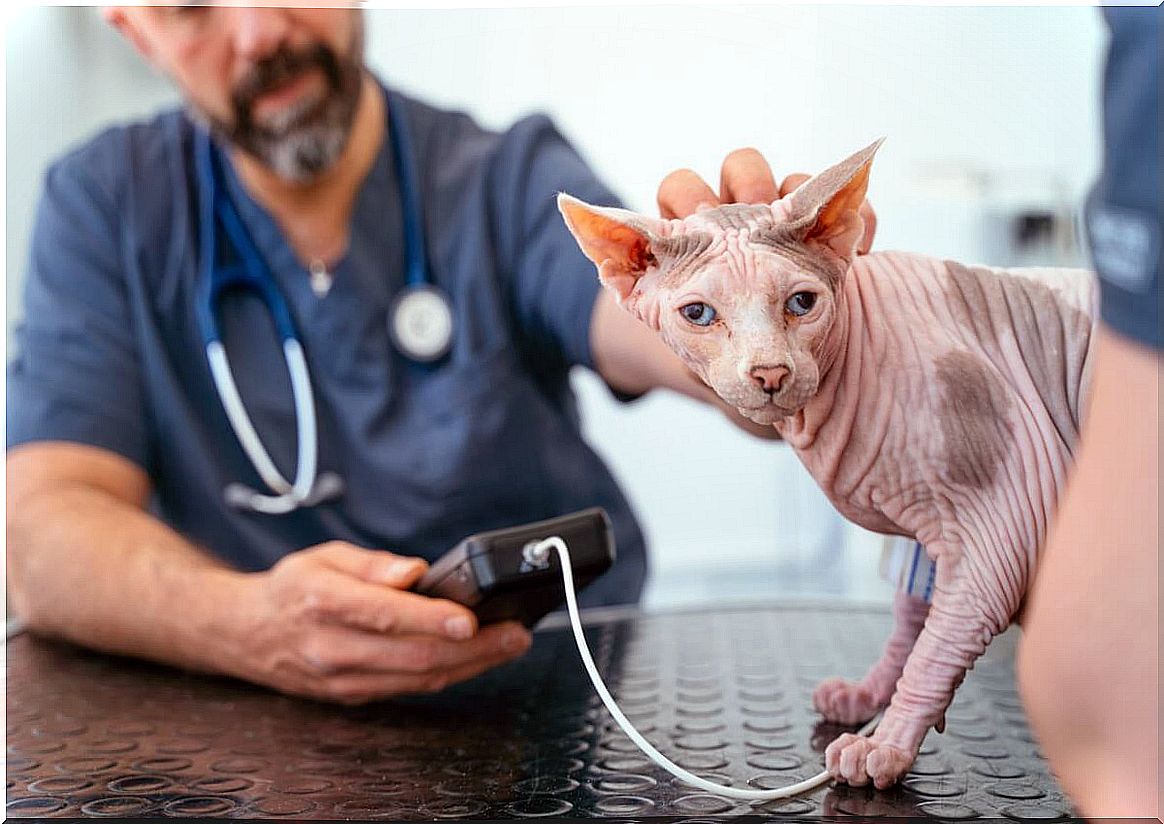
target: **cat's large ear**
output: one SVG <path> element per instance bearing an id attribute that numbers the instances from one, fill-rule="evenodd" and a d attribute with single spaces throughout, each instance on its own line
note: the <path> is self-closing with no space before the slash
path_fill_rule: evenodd
<path id="1" fill-rule="evenodd" d="M 848 158 L 807 180 L 789 196 L 787 220 L 798 228 L 797 238 L 807 243 L 818 243 L 826 246 L 847 261 L 851 260 L 864 231 L 864 224 L 859 209 L 865 198 L 873 158 L 885 138 L 881 138 Z"/>
<path id="2" fill-rule="evenodd" d="M 658 262 L 652 250 L 652 243 L 657 240 L 662 231 L 662 221 L 646 217 L 624 209 L 593 206 L 562 192 L 558 197 L 558 205 L 567 225 L 583 252 L 597 267 L 601 283 L 615 293 L 620 303 L 630 295 L 639 279 Z"/>

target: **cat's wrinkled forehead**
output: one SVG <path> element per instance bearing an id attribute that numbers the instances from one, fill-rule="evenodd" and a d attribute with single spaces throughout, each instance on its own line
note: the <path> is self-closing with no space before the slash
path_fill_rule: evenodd
<path id="1" fill-rule="evenodd" d="M 828 281 L 836 276 L 820 264 L 807 250 L 799 237 L 803 229 L 801 223 L 790 219 L 785 201 L 770 204 L 727 204 L 711 208 L 703 208 L 683 219 L 670 221 L 668 236 L 655 240 L 654 249 L 664 273 L 663 284 L 676 287 L 714 257 L 724 252 L 731 236 L 735 248 L 752 247 L 775 253 L 820 275 Z"/>
<path id="2" fill-rule="evenodd" d="M 771 204 L 728 204 L 700 209 L 680 222 L 682 228 L 679 234 L 706 234 L 714 238 L 716 235 L 735 234 L 744 242 L 767 244 L 775 239 L 790 240 L 803 228 L 800 222 L 791 220 L 787 201 L 782 200 Z"/>
<path id="3" fill-rule="evenodd" d="M 750 232 L 761 228 L 770 227 L 774 221 L 774 215 L 771 207 L 767 204 L 727 204 L 712 208 L 702 208 L 691 215 L 683 221 L 693 230 L 702 230 L 714 233 L 735 230 L 742 232 Z"/>

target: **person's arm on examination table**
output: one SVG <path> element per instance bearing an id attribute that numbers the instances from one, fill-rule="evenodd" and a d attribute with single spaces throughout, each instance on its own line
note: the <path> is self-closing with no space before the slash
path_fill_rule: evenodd
<path id="1" fill-rule="evenodd" d="M 232 675 L 297 695 L 354 704 L 396 694 L 438 690 L 524 653 L 530 637 L 521 627 L 505 623 L 478 630 L 472 613 L 456 604 L 405 592 L 427 568 L 424 561 L 335 542 L 293 553 L 264 573 L 234 572 L 143 510 L 151 492 L 147 475 L 132 462 L 108 450 L 74 443 L 46 442 L 15 446 L 7 455 L 7 574 L 12 606 L 29 631 L 109 652 L 138 656 L 196 670 Z"/>

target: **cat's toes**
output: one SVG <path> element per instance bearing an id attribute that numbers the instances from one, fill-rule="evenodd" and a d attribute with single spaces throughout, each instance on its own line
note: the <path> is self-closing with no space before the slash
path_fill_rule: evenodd
<path id="1" fill-rule="evenodd" d="M 911 767 L 914 760 L 914 756 L 896 747 L 883 743 L 875 746 L 866 757 L 866 773 L 878 789 L 884 789 L 890 787 L 904 777 Z"/>
<path id="2" fill-rule="evenodd" d="M 825 759 L 826 768 L 835 780 L 844 782 L 853 786 L 863 786 L 872 781 L 878 789 L 884 789 L 895 783 L 906 774 L 913 761 L 913 757 L 899 748 L 875 741 L 870 738 L 845 733 L 826 748 Z"/>
<path id="3" fill-rule="evenodd" d="M 835 780 L 844 782 L 854 786 L 862 786 L 868 783 L 868 776 L 865 770 L 866 756 L 874 744 L 866 737 L 845 733 L 828 745 L 825 752 L 825 765 L 830 774 Z"/>
<path id="4" fill-rule="evenodd" d="M 838 678 L 830 678 L 817 686 L 813 694 L 813 706 L 827 721 L 840 724 L 851 725 L 864 722 L 873 717 L 882 705 L 868 688 Z"/>

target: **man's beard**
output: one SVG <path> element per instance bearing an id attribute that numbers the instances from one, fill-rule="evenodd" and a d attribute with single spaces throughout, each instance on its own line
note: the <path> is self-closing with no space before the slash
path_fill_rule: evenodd
<path id="1" fill-rule="evenodd" d="M 361 39 L 358 31 L 351 55 L 343 58 L 323 43 L 297 50 L 285 46 L 255 65 L 231 93 L 233 123 L 203 114 L 214 134 L 256 158 L 280 177 L 295 182 L 308 182 L 331 167 L 343 152 L 350 134 L 360 93 L 362 72 L 360 66 Z M 319 69 L 327 86 L 323 94 L 311 94 L 261 123 L 254 121 L 253 108 L 258 98 L 313 69 Z"/>

